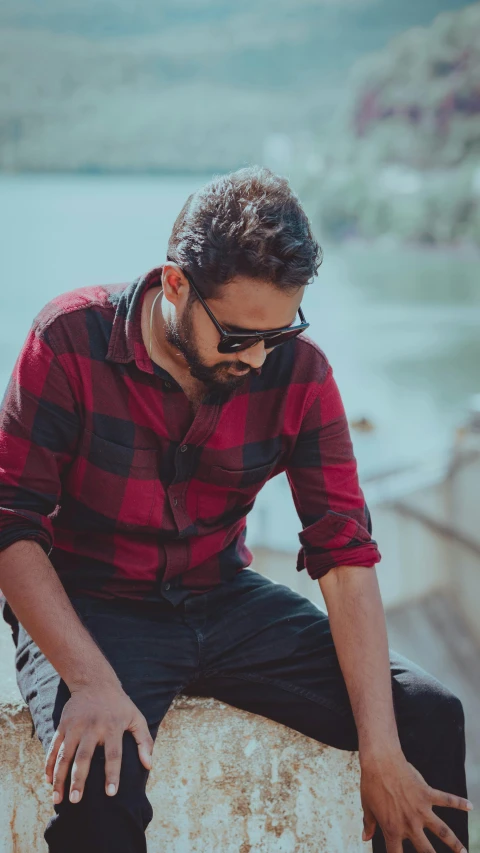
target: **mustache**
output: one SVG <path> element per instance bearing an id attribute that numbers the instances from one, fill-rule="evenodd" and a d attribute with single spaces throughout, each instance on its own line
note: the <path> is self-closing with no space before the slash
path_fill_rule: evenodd
<path id="1" fill-rule="evenodd" d="M 222 368 L 238 370 L 239 372 L 243 372 L 250 368 L 246 365 L 241 366 L 240 363 L 237 363 L 229 361 L 227 362 L 220 362 L 215 365 L 215 369 L 222 369 Z"/>

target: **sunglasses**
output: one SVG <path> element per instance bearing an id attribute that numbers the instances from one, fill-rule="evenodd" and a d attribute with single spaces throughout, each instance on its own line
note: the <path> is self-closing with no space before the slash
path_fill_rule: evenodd
<path id="1" fill-rule="evenodd" d="M 285 343 L 302 333 L 310 325 L 306 320 L 300 306 L 298 312 L 301 320 L 300 324 L 265 331 L 241 330 L 230 332 L 224 329 L 215 317 L 196 286 L 190 274 L 181 269 L 200 302 L 208 314 L 220 335 L 220 341 L 216 350 L 221 353 L 233 353 L 253 347 L 261 340 L 265 341 L 266 349 L 270 349 Z M 175 262 L 170 257 L 166 259 Z"/>

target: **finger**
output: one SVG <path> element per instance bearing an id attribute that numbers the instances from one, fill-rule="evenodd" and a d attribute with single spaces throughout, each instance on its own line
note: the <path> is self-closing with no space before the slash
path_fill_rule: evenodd
<path id="1" fill-rule="evenodd" d="M 58 752 L 53 774 L 53 792 L 52 797 L 55 804 L 61 802 L 63 798 L 65 780 L 77 746 L 79 741 L 65 739 L 62 743 Z"/>
<path id="2" fill-rule="evenodd" d="M 363 829 L 362 834 L 362 840 L 365 841 L 369 841 L 373 838 L 374 832 L 375 834 L 376 824 L 375 827 L 368 829 L 370 830 Z"/>
<path id="3" fill-rule="evenodd" d="M 376 828 L 377 822 L 375 817 L 372 811 L 368 807 L 364 807 L 363 823 L 364 827 L 362 834 L 362 840 L 367 841 L 371 840 L 374 834 Z"/>
<path id="4" fill-rule="evenodd" d="M 141 712 L 137 713 L 128 728 L 132 733 L 138 746 L 138 751 L 140 759 L 146 769 L 151 769 L 152 763 L 152 757 L 154 742 L 150 734 L 146 720 Z"/>
<path id="5" fill-rule="evenodd" d="M 72 767 L 69 797 L 70 801 L 74 803 L 79 802 L 83 794 L 85 783 L 89 771 L 93 753 L 97 744 L 96 740 L 83 738 L 80 742 L 76 751 Z"/>
<path id="6" fill-rule="evenodd" d="M 116 794 L 119 784 L 123 745 L 123 738 L 110 736 L 105 742 L 105 788 L 107 795 L 112 796 Z"/>
<path id="7" fill-rule="evenodd" d="M 46 757 L 45 766 L 45 773 L 46 779 L 49 784 L 52 784 L 54 768 L 58 753 L 60 747 L 65 736 L 57 729 L 55 732 L 50 744 Z"/>
<path id="8" fill-rule="evenodd" d="M 433 847 L 427 838 L 424 832 L 420 832 L 411 838 L 411 840 L 417 853 L 436 853 Z"/>
<path id="9" fill-rule="evenodd" d="M 432 804 L 440 806 L 467 810 L 471 810 L 473 807 L 472 803 L 467 799 L 437 789 L 431 788 Z"/>
<path id="10" fill-rule="evenodd" d="M 459 840 L 451 829 L 438 817 L 435 816 L 429 824 L 428 828 L 437 835 L 440 839 L 456 853 L 461 853 L 464 849 L 463 843 L 459 841 Z"/>
<path id="11" fill-rule="evenodd" d="M 387 853 L 403 853 L 403 846 L 402 842 L 399 838 L 388 840 L 385 836 L 385 841 Z"/>

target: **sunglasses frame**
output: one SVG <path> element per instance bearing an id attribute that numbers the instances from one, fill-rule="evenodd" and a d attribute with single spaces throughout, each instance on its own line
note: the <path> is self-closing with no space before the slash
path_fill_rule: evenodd
<path id="1" fill-rule="evenodd" d="M 274 337 L 282 333 L 296 331 L 296 336 L 307 329 L 311 325 L 306 320 L 300 305 L 298 311 L 302 323 L 265 331 L 258 330 L 246 330 L 243 332 L 229 332 L 223 328 L 207 304 L 204 298 L 199 291 L 190 274 L 186 270 L 182 269 L 183 273 L 187 279 L 197 297 L 211 319 L 220 335 L 221 339 L 217 347 L 218 351 L 224 353 L 233 353 L 242 351 L 239 347 L 231 350 L 221 350 L 222 344 L 226 344 L 230 338 L 245 338 L 254 337 L 256 340 L 251 343 L 248 347 L 243 347 L 244 350 L 256 345 L 260 340 L 264 340 L 268 341 L 268 337 Z M 166 259 L 176 263 L 170 257 Z M 284 343 L 293 338 L 288 338 Z"/>

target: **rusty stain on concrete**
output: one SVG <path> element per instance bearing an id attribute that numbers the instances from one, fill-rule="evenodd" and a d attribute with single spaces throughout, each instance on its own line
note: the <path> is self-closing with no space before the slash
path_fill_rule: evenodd
<path id="1" fill-rule="evenodd" d="M 16 828 L 16 819 L 17 809 L 14 803 L 13 809 L 13 813 L 10 820 L 10 826 L 11 834 L 13 845 L 13 853 L 17 853 L 18 849 L 18 838 Z"/>
<path id="2" fill-rule="evenodd" d="M 239 710 L 210 698 L 180 696 L 175 700 L 161 725 L 154 749 L 153 766 L 147 786 L 147 794 L 153 807 L 154 817 L 147 831 L 149 853 L 159 853 L 167 847 L 171 853 L 204 853 L 205 848 L 214 853 L 368 853 L 372 846 L 361 841 L 363 823 L 360 799 L 358 754 L 333 749 L 263 717 Z M 37 738 L 31 738 L 31 717 L 22 702 L 0 704 L 0 853 L 45 853 L 44 829 L 53 812 L 49 787 L 43 778 L 44 755 Z"/>

